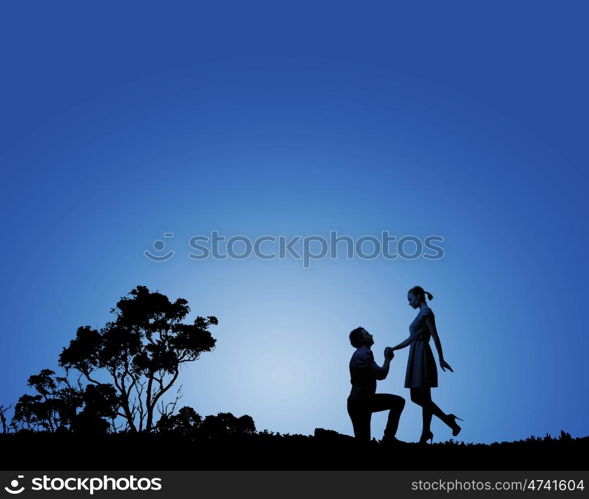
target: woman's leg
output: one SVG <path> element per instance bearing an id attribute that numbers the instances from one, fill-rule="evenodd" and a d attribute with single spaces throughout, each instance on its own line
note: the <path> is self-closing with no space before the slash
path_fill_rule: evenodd
<path id="1" fill-rule="evenodd" d="M 416 388 L 411 388 L 411 398 L 413 402 L 421 406 L 423 410 L 423 422 L 424 426 L 423 431 L 426 432 L 426 428 L 429 431 L 432 415 L 435 415 L 448 425 L 446 414 L 431 400 L 431 389 L 428 387 L 418 387 Z"/>
<path id="2" fill-rule="evenodd" d="M 422 421 L 423 419 L 422 428 L 422 433 L 423 435 L 428 434 L 431 432 L 431 422 L 433 414 L 432 414 L 431 410 L 427 407 L 422 407 Z"/>
<path id="3" fill-rule="evenodd" d="M 427 394 L 423 388 L 411 388 L 411 397 L 412 401 L 422 407 L 422 438 L 430 433 L 431 433 L 431 427 L 432 413 L 431 409 L 426 402 L 428 398 Z M 429 398 L 431 399 L 431 393 Z"/>

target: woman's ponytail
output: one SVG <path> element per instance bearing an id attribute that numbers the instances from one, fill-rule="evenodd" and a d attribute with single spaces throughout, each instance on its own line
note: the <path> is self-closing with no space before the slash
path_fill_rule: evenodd
<path id="1" fill-rule="evenodd" d="M 424 290 L 421 286 L 415 286 L 409 290 L 409 292 L 417 296 L 420 300 L 426 302 L 426 296 L 428 300 L 433 300 L 433 295 L 429 292 Z"/>

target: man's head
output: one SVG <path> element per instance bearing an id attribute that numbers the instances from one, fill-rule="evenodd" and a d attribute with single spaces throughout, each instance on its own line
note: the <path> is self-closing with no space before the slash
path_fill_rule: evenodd
<path id="1" fill-rule="evenodd" d="M 350 332 L 349 337 L 351 345 L 355 348 L 358 348 L 362 346 L 372 346 L 374 343 L 372 335 L 362 327 L 358 327 Z"/>

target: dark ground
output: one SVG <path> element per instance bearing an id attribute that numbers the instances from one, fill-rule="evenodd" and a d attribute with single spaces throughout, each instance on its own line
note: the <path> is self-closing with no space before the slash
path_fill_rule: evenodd
<path id="1" fill-rule="evenodd" d="M 462 444 L 451 442 L 437 443 L 423 447 L 413 443 L 400 446 L 389 447 L 374 441 L 361 445 L 352 438 L 329 431 L 317 430 L 315 436 L 283 435 L 264 433 L 196 440 L 186 436 L 166 434 L 117 434 L 98 437 L 84 437 L 73 434 L 28 433 L 0 435 L 0 468 L 7 470 L 181 470 L 414 470 L 582 470 L 588 467 L 589 438 L 530 438 L 526 440 L 491 444 Z"/>

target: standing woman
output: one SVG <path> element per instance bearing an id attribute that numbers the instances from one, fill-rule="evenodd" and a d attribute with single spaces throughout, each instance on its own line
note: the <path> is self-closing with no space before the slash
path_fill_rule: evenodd
<path id="1" fill-rule="evenodd" d="M 411 400 L 422 407 L 423 421 L 423 426 L 420 443 L 425 444 L 428 440 L 433 441 L 433 435 L 430 428 L 432 415 L 435 415 L 451 428 L 453 436 L 459 435 L 461 428 L 456 422 L 456 418 L 462 420 L 453 414 L 446 414 L 431 400 L 431 387 L 438 387 L 437 370 L 435 360 L 429 344 L 430 336 L 433 337 L 442 370 L 448 369 L 453 372 L 451 366 L 444 360 L 442 346 L 437 331 L 433 312 L 426 302 L 426 295 L 429 300 L 433 299 L 432 295 L 419 286 L 415 286 L 409 290 L 407 297 L 410 306 L 420 310 L 409 328 L 411 336 L 393 348 L 394 351 L 410 345 L 405 382 L 405 388 L 410 388 Z"/>

